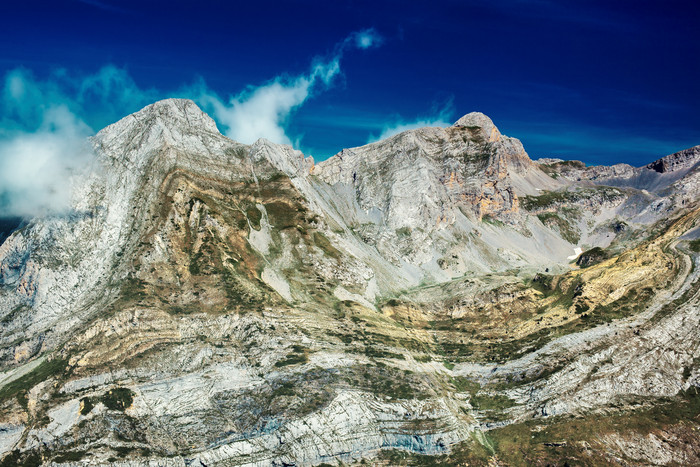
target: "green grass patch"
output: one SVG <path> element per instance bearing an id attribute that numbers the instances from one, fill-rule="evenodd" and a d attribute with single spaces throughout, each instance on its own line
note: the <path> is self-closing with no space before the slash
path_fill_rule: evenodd
<path id="1" fill-rule="evenodd" d="M 395 231 L 398 237 L 410 237 L 412 233 L 412 229 L 409 227 L 401 227 Z"/>
<path id="2" fill-rule="evenodd" d="M 288 396 L 292 396 L 296 394 L 295 391 L 295 386 L 293 382 L 289 381 L 285 381 L 273 390 L 272 397 Z"/>
<path id="3" fill-rule="evenodd" d="M 524 209 L 529 211 L 533 211 L 545 209 L 553 207 L 557 205 L 575 203 L 582 200 L 594 198 L 601 202 L 614 200 L 624 196 L 622 191 L 614 187 L 596 186 L 598 187 L 580 189 L 575 191 L 545 191 L 541 194 L 537 196 L 526 196 L 521 199 L 521 204 Z"/>
<path id="4" fill-rule="evenodd" d="M 374 346 L 370 344 L 365 346 L 364 353 L 367 357 L 372 358 L 386 358 L 403 360 L 406 358 L 401 354 L 399 354 L 381 349 Z"/>
<path id="5" fill-rule="evenodd" d="M 304 364 L 308 362 L 308 349 L 302 346 L 298 345 L 294 345 L 292 348 L 292 352 L 287 355 L 286 357 L 278 361 L 273 365 L 278 368 L 287 366 L 300 364 Z"/>
<path id="6" fill-rule="evenodd" d="M 249 206 L 246 210 L 246 216 L 248 220 L 252 226 L 255 230 L 259 230 L 261 226 L 262 213 L 254 204 L 253 206 Z"/>
<path id="7" fill-rule="evenodd" d="M 482 222 L 484 222 L 498 227 L 502 227 L 506 225 L 503 222 L 496 218 L 488 214 L 486 214 L 482 216 Z"/>
<path id="8" fill-rule="evenodd" d="M 5 456 L 0 463 L 0 467 L 39 467 L 43 464 L 41 455 L 37 451 L 32 451 L 21 453 L 17 450 L 15 450 L 5 455 Z"/>
<path id="9" fill-rule="evenodd" d="M 577 244 L 580 238 L 580 233 L 567 220 L 552 212 L 544 212 L 536 215 L 544 225 L 548 227 L 556 227 L 559 231 L 562 237 L 570 243 Z"/>
<path id="10" fill-rule="evenodd" d="M 61 377 L 66 375 L 66 370 L 67 360 L 57 358 L 44 361 L 31 371 L 9 383 L 0 389 L 0 402 L 16 397 L 19 403 L 26 409 L 28 404 L 27 393 L 36 385 L 52 377 Z"/>
<path id="11" fill-rule="evenodd" d="M 506 396 L 498 394 L 476 394 L 470 399 L 470 403 L 476 408 L 483 411 L 500 411 L 514 406 L 515 402 Z"/>
<path id="12" fill-rule="evenodd" d="M 700 253 L 700 239 L 697 239 L 689 241 L 689 247 L 693 252 Z"/>
<path id="13" fill-rule="evenodd" d="M 599 263 L 603 261 L 609 257 L 606 251 L 599 247 L 595 247 L 584 252 L 580 255 L 576 261 L 576 264 L 583 268 L 585 268 Z"/>
<path id="14" fill-rule="evenodd" d="M 456 391 L 462 393 L 468 393 L 474 395 L 481 389 L 481 385 L 477 382 L 469 378 L 464 377 L 460 376 L 457 376 L 450 379 L 450 383 L 454 386 Z"/>
<path id="15" fill-rule="evenodd" d="M 93 399 L 89 397 L 85 397 L 80 400 L 81 404 L 80 414 L 85 415 L 89 414 L 94 407 L 94 403 Z"/>
<path id="16" fill-rule="evenodd" d="M 67 451 L 59 454 L 52 460 L 57 463 L 70 462 L 78 462 L 82 460 L 86 456 L 87 452 L 83 451 Z"/>
<path id="17" fill-rule="evenodd" d="M 286 203 L 279 201 L 264 204 L 271 224 L 278 230 L 283 230 L 291 228 L 294 228 L 302 222 L 303 212 L 302 207 L 296 208 Z"/>

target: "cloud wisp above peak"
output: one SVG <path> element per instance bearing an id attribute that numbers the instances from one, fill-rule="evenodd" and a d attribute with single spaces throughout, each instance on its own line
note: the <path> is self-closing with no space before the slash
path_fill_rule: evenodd
<path id="1" fill-rule="evenodd" d="M 292 144 L 292 140 L 287 134 L 285 126 L 291 113 L 308 99 L 318 86 L 329 86 L 332 80 L 339 72 L 339 60 L 336 58 L 327 62 L 318 62 L 313 65 L 309 73 L 294 77 L 278 77 L 261 86 L 250 86 L 226 102 L 201 83 L 199 97 L 195 98 L 207 111 L 211 111 L 215 119 L 223 128 L 224 134 L 233 140 L 249 145 L 261 137 L 277 143 L 284 144 Z"/>
<path id="2" fill-rule="evenodd" d="M 367 49 L 379 46 L 383 43 L 383 39 L 374 28 L 370 28 L 363 30 L 354 32 L 347 38 L 345 42 L 354 43 L 354 46 L 359 49 Z"/>
<path id="3" fill-rule="evenodd" d="M 216 121 L 222 125 L 224 134 L 232 139 L 249 145 L 261 137 L 276 143 L 294 145 L 293 141 L 286 129 L 289 118 L 294 111 L 319 92 L 330 87 L 335 77 L 341 72 L 340 63 L 345 52 L 350 49 L 366 49 L 380 45 L 382 38 L 373 28 L 352 33 L 337 45 L 330 57 L 314 59 L 307 73 L 291 77 L 284 75 L 276 77 L 264 84 L 257 86 L 250 86 L 238 94 L 229 98 L 227 102 L 213 92 L 208 90 L 203 83 L 199 85 L 200 91 L 197 100 L 207 111 L 211 111 Z"/>

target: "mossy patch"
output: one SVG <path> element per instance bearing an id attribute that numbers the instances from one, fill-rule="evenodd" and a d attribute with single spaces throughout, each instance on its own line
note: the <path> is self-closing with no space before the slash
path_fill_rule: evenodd
<path id="1" fill-rule="evenodd" d="M 94 407 L 94 403 L 92 398 L 89 397 L 85 397 L 80 400 L 81 405 L 80 406 L 80 413 L 81 415 L 85 415 L 89 414 Z"/>
<path id="2" fill-rule="evenodd" d="M 588 199 L 594 199 L 600 202 L 608 202 L 623 197 L 624 193 L 618 188 L 599 186 L 591 188 L 585 188 L 573 191 L 546 191 L 537 196 L 526 196 L 521 199 L 521 204 L 524 209 L 530 211 L 534 211 L 546 209 L 565 204 L 573 204 Z"/>
<path id="3" fill-rule="evenodd" d="M 700 239 L 697 239 L 689 241 L 689 247 L 691 251 L 698 253 L 700 253 Z"/>
<path id="4" fill-rule="evenodd" d="M 26 409 L 28 403 L 27 396 L 28 392 L 36 385 L 52 377 L 64 377 L 67 373 L 67 360 L 57 358 L 44 361 L 31 371 L 9 383 L 0 389 L 0 402 L 16 397 L 19 403 Z"/>
<path id="5" fill-rule="evenodd" d="M 580 238 L 580 234 L 576 228 L 567 220 L 552 212 L 547 212 L 536 215 L 544 225 L 548 227 L 555 227 L 564 239 L 573 244 L 577 244 Z"/>
<path id="6" fill-rule="evenodd" d="M 588 267 L 601 262 L 608 258 L 606 251 L 599 247 L 595 247 L 584 252 L 580 255 L 576 261 L 576 264 L 583 268 Z"/>
<path id="7" fill-rule="evenodd" d="M 259 230 L 261 227 L 262 213 L 257 206 L 249 206 L 246 210 L 246 216 L 251 225 L 255 230 Z"/>

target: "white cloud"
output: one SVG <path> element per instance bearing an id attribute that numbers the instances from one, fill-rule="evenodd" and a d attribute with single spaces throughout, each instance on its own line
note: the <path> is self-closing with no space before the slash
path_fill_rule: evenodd
<path id="1" fill-rule="evenodd" d="M 215 94 L 204 88 L 201 96 L 198 100 L 206 107 L 212 110 L 216 121 L 224 126 L 224 134 L 234 140 L 248 145 L 261 137 L 280 144 L 292 144 L 290 137 L 286 134 L 285 125 L 291 113 L 308 99 L 319 83 L 329 87 L 332 79 L 340 72 L 338 56 L 327 62 L 316 62 L 309 73 L 293 78 L 278 77 L 266 84 L 258 87 L 250 87 L 225 103 Z"/>
<path id="2" fill-rule="evenodd" d="M 29 217 L 66 212 L 69 208 L 70 188 L 70 174 L 90 162 L 92 156 L 87 139 L 93 132 L 92 128 L 101 128 L 159 99 L 170 96 L 161 91 L 140 88 L 125 70 L 109 65 L 90 75 L 77 77 L 62 69 L 56 70 L 43 80 L 36 79 L 30 71 L 20 68 L 7 72 L 0 97 L 0 216 L 18 216 Z M 202 82 L 183 88 L 175 94 L 197 100 L 203 108 L 211 113 L 226 135 L 239 142 L 250 143 L 262 137 L 274 142 L 292 144 L 286 129 L 290 115 L 310 98 L 330 86 L 340 73 L 340 61 L 348 49 L 365 49 L 379 45 L 382 38 L 372 29 L 352 33 L 335 46 L 330 56 L 313 60 L 307 72 L 296 76 L 281 75 L 259 86 L 250 86 L 237 94 L 224 100 Z M 91 0 L 91 4 L 102 5 Z"/>
<path id="3" fill-rule="evenodd" d="M 0 142 L 0 210 L 3 216 L 32 217 L 66 212 L 70 205 L 70 176 L 80 167 L 87 163 L 93 157 L 87 138 L 92 132 L 85 123 L 78 119 L 64 106 L 46 108 L 42 125 L 34 132 L 17 132 L 12 137 Z"/>
<path id="4" fill-rule="evenodd" d="M 225 101 L 204 86 L 200 84 L 200 96 L 197 100 L 207 110 L 211 111 L 216 121 L 222 125 L 224 134 L 232 139 L 242 143 L 249 144 L 260 138 L 265 138 L 276 143 L 293 144 L 292 139 L 287 133 L 286 127 L 290 116 L 302 104 L 321 90 L 332 85 L 332 81 L 340 72 L 340 63 L 343 55 L 348 48 L 366 49 L 380 44 L 382 38 L 372 28 L 351 34 L 337 45 L 331 58 L 314 60 L 308 73 L 293 77 L 279 76 L 260 86 L 252 86 Z"/>
<path id="5" fill-rule="evenodd" d="M 405 131 L 425 127 L 444 127 L 451 126 L 451 116 L 453 112 L 452 100 L 442 107 L 444 108 L 435 111 L 433 117 L 425 117 L 410 121 L 399 119 L 395 120 L 393 124 L 385 125 L 378 136 L 370 135 L 368 143 L 379 141 L 390 137 Z"/>
<path id="6" fill-rule="evenodd" d="M 87 138 L 95 132 L 80 116 L 89 116 L 101 126 L 111 123 L 149 103 L 154 96 L 153 92 L 139 90 L 126 71 L 107 65 L 94 74 L 79 78 L 72 77 L 64 70 L 54 71 L 46 80 L 38 80 L 26 69 L 16 69 L 6 73 L 0 105 L 0 216 L 15 216 L 30 217 L 66 213 L 70 208 L 70 176 L 93 159 L 92 152 Z"/>

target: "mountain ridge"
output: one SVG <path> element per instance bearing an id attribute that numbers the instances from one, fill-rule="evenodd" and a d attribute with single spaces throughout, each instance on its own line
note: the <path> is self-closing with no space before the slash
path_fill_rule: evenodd
<path id="1" fill-rule="evenodd" d="M 557 443 L 566 416 L 575 415 L 602 435 L 597 439 L 572 436 L 565 458 L 612 464 L 622 456 L 652 463 L 662 458 L 697 460 L 697 452 L 664 442 L 656 443 L 658 456 L 644 437 L 658 428 L 640 406 L 666 411 L 664 397 L 681 407 L 695 407 L 686 392 L 699 385 L 700 372 L 692 350 L 700 344 L 697 254 L 691 241 L 700 220 L 695 148 L 666 160 L 663 174 L 651 168 L 602 170 L 571 163 L 531 161 L 519 140 L 505 136 L 483 113 L 468 113 L 451 127 L 415 129 L 366 146 L 346 149 L 319 164 L 290 147 L 261 140 L 245 146 L 220 135 L 213 120 L 189 100 L 170 99 L 153 104 L 102 130 L 93 139 L 99 169 L 74 187 L 74 215 L 32 220 L 0 245 L 0 454 L 8 464 L 42 458 L 55 464 L 278 465 L 391 459 L 394 453 L 460 462 L 506 464 L 557 462 L 565 457 L 532 442 L 528 426 L 544 426 L 536 442 Z M 692 447 L 698 436 L 685 425 L 692 417 L 664 411 L 665 426 Z M 639 426 L 625 429 L 597 425 L 597 412 L 636 417 Z M 528 430 L 516 457 L 506 448 L 514 430 Z M 584 268 L 570 263 L 574 249 L 588 250 Z M 653 367 L 663 357 L 663 374 Z"/>

